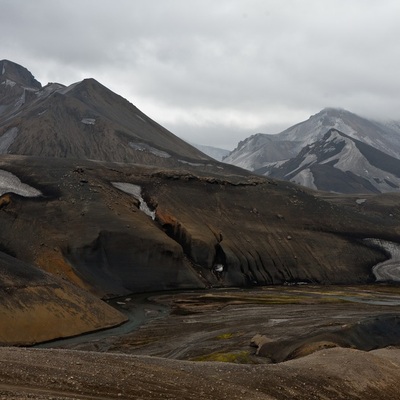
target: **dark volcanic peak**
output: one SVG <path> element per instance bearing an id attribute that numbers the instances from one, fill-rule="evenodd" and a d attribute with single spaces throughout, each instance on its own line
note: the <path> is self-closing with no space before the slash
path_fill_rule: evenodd
<path id="1" fill-rule="evenodd" d="M 27 69 L 15 63 L 8 60 L 0 60 L 0 83 L 3 84 L 12 86 L 16 84 L 24 87 L 38 89 L 42 87 L 41 85 Z"/>
<path id="2" fill-rule="evenodd" d="M 93 159 L 103 161 L 140 163 L 144 164 L 177 166 L 181 165 L 181 161 L 188 163 L 196 162 L 209 163 L 211 159 L 158 124 L 125 99 L 92 78 L 75 83 L 67 87 L 57 83 L 48 84 L 43 88 L 26 69 L 8 61 L 1 61 L 0 72 L 4 71 L 3 91 L 0 86 L 0 154 L 14 154 L 47 157 L 59 157 L 81 159 Z"/>

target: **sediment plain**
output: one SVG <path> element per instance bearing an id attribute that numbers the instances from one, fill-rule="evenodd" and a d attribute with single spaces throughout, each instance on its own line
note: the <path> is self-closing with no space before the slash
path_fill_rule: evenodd
<path id="1" fill-rule="evenodd" d="M 147 318 L 130 332 L 114 332 L 107 336 L 106 332 L 43 345 L 38 348 L 1 348 L 0 392 L 3 399 L 110 399 L 115 398 L 138 399 L 229 399 L 400 399 L 397 386 L 400 375 L 399 324 L 400 295 L 398 286 L 380 284 L 361 286 L 329 286 L 271 287 L 253 290 L 227 289 L 152 294 L 148 299 L 131 297 L 110 301 L 122 311 L 132 316 L 143 311 Z M 359 326 L 367 328 L 348 335 L 349 347 L 343 347 L 332 339 L 335 334 Z M 365 337 L 382 345 L 367 351 L 356 348 Z M 283 360 L 274 360 L 274 355 L 261 354 L 266 344 L 275 349 L 275 356 L 290 355 Z M 331 341 L 321 340 L 324 335 L 330 335 Z"/>

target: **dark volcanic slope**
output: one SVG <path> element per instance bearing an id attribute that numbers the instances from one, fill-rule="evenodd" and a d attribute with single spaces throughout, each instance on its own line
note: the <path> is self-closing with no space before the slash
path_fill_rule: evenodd
<path id="1" fill-rule="evenodd" d="M 385 258 L 383 254 L 367 247 L 359 240 L 366 237 L 375 237 L 396 241 L 399 233 L 398 215 L 377 214 L 373 212 L 361 214 L 357 209 L 343 208 L 316 197 L 287 183 L 278 183 L 255 177 L 213 175 L 203 171 L 181 171 L 88 162 L 76 163 L 63 159 L 46 160 L 8 156 L 3 158 L 0 169 L 12 172 L 24 182 L 41 191 L 45 196 L 30 198 L 4 194 L 1 198 L 3 204 L 0 210 L 0 243 L 11 254 L 72 280 L 81 285 L 87 284 L 101 295 L 121 295 L 127 293 L 182 288 L 199 288 L 210 285 L 247 285 L 305 281 L 340 283 L 371 281 L 371 266 Z M 143 197 L 155 212 L 155 221 L 139 209 L 139 202 L 134 196 L 114 187 L 112 182 L 141 185 Z M 223 272 L 213 273 L 215 264 L 223 265 Z"/>
<path id="2" fill-rule="evenodd" d="M 58 84 L 50 84 L 43 88 L 26 69 L 3 59 L 0 64 L 0 73 L 4 67 L 4 72 L 0 77 L 0 154 L 16 154 L 49 157 L 59 157 L 124 162 L 132 162 L 149 164 L 176 165 L 181 161 L 210 162 L 210 158 L 180 139 L 148 117 L 126 100 L 108 89 L 93 79 L 86 79 L 68 87 Z"/>

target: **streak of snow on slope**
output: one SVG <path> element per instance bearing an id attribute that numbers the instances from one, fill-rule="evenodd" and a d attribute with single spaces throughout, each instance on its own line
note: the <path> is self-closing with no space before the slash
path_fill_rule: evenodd
<path id="1" fill-rule="evenodd" d="M 308 168 L 301 171 L 290 180 L 292 182 L 317 190 L 317 188 L 314 182 L 314 177 L 310 169 L 309 170 Z"/>
<path id="2" fill-rule="evenodd" d="M 6 193 L 14 193 L 21 196 L 26 197 L 37 197 L 41 195 L 40 191 L 26 184 L 22 183 L 20 179 L 16 176 L 9 172 L 8 171 L 0 170 L 0 196 Z"/>
<path id="3" fill-rule="evenodd" d="M 154 220 L 155 218 L 155 211 L 151 211 L 149 207 L 145 201 L 142 196 L 142 190 L 140 186 L 135 184 L 120 182 L 111 182 L 114 187 L 126 193 L 131 195 L 139 201 L 139 209 Z"/>
<path id="4" fill-rule="evenodd" d="M 87 125 L 95 125 L 96 120 L 93 118 L 84 118 L 80 121 L 83 123 Z"/>
<path id="5" fill-rule="evenodd" d="M 196 167 L 203 166 L 203 164 L 199 163 L 194 163 L 183 160 L 179 160 L 177 161 L 183 164 L 185 164 Z"/>
<path id="6" fill-rule="evenodd" d="M 135 150 L 140 151 L 146 151 L 158 157 L 165 158 L 170 158 L 171 156 L 170 154 L 164 151 L 160 150 L 157 149 L 147 144 L 143 143 L 139 143 L 129 142 L 129 146 Z"/>
<path id="7" fill-rule="evenodd" d="M 0 154 L 7 154 L 7 152 L 9 148 L 16 138 L 18 134 L 18 128 L 14 127 L 10 129 L 0 137 Z"/>

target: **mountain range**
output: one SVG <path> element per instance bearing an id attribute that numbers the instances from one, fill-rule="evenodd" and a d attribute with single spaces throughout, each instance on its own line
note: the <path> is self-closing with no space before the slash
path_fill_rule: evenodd
<path id="1" fill-rule="evenodd" d="M 399 190 L 400 164 L 400 125 L 394 122 L 384 123 L 366 119 L 344 110 L 327 108 L 308 119 L 276 135 L 257 134 L 239 143 L 237 147 L 224 161 L 250 170 L 256 173 L 287 180 L 315 189 L 344 193 L 379 193 Z"/>
<path id="2" fill-rule="evenodd" d="M 136 293 L 217 287 L 241 287 L 302 282 L 323 283 L 365 283 L 374 281 L 373 266 L 387 258 L 388 254 L 379 241 L 398 242 L 400 221 L 399 198 L 394 194 L 359 196 L 336 196 L 307 189 L 290 182 L 258 175 L 238 167 L 216 161 L 174 135 L 141 112 L 132 104 L 93 79 L 86 79 L 69 86 L 53 82 L 43 87 L 27 69 L 4 59 L 0 64 L 0 287 L 0 310 L 4 309 L 0 344 L 25 344 L 74 335 L 123 323 L 126 318 L 101 300 Z M 377 168 L 388 168 L 393 176 L 388 179 L 380 175 L 380 185 L 398 185 L 394 158 L 382 166 L 379 153 L 370 151 L 371 146 L 335 129 L 321 134 L 321 145 L 307 144 L 298 162 L 314 173 L 314 184 L 319 182 L 316 160 L 326 167 L 337 168 L 336 156 L 354 147 Z M 287 133 L 280 143 L 282 155 L 294 146 Z M 287 166 L 295 180 L 297 164 Z M 26 325 L 28 315 L 35 315 L 34 323 Z M 23 333 L 18 337 L 12 332 L 25 326 Z M 373 244 L 363 239 L 376 238 Z M 381 145 L 388 146 L 391 139 Z"/>

